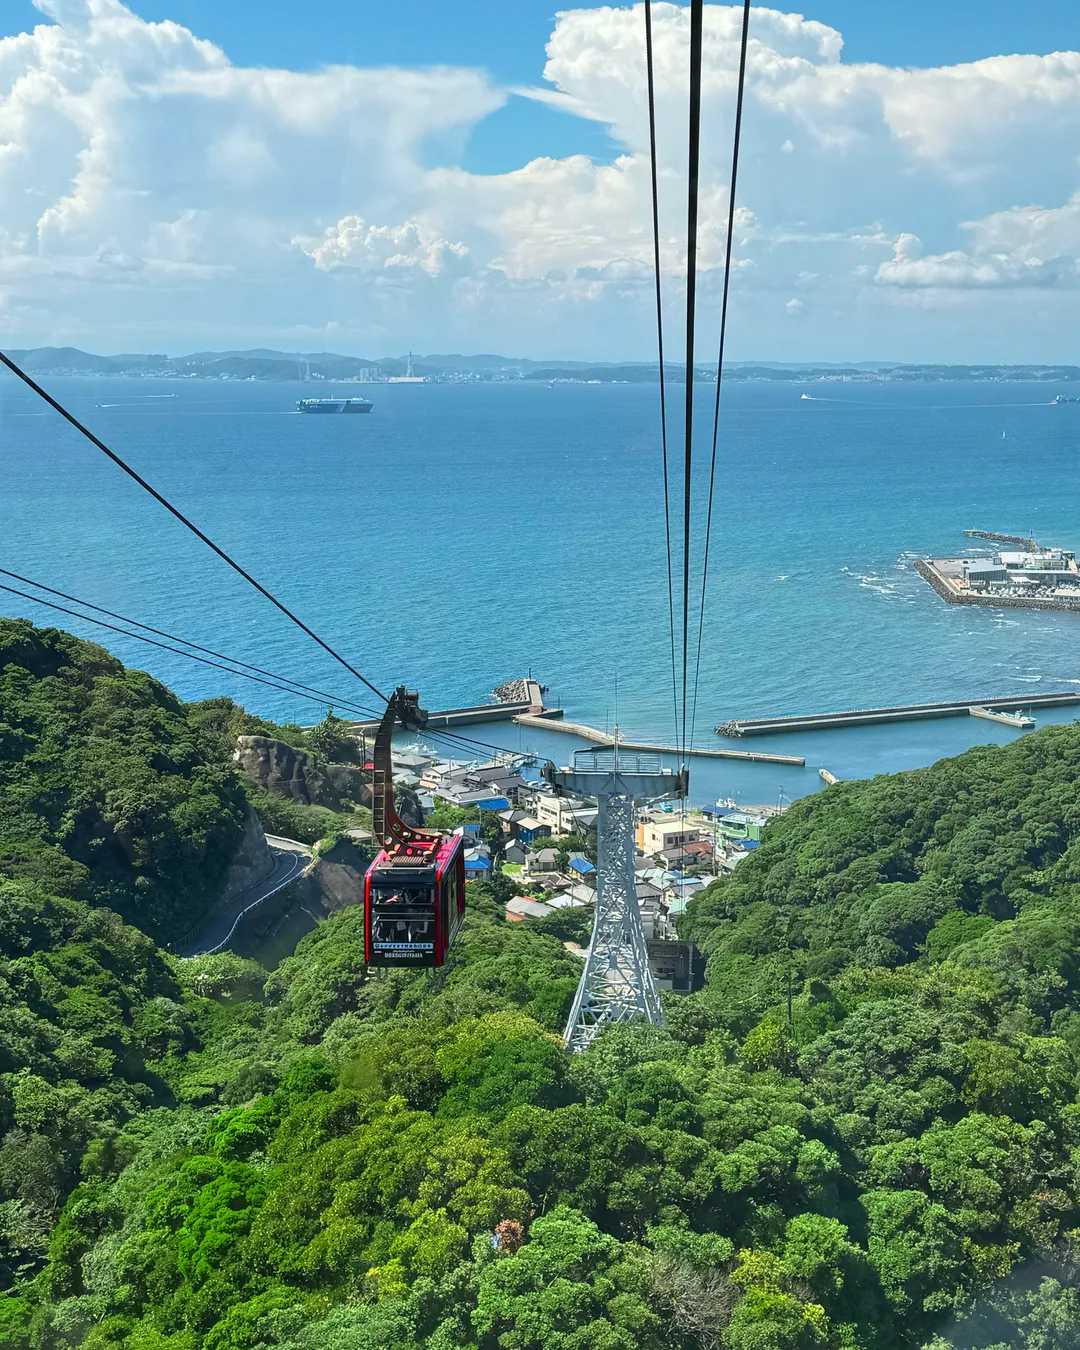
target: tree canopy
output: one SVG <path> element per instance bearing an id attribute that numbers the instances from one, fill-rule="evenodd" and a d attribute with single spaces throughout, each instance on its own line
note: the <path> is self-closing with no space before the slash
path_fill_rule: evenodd
<path id="1" fill-rule="evenodd" d="M 242 712 L 217 703 L 187 708 L 150 680 L 63 635 L 7 625 L 0 777 L 5 879 L 0 885 L 0 1350 L 668 1350 L 1075 1350 L 1080 1312 L 1080 895 L 1080 727 L 1057 727 L 911 773 L 834 786 L 768 825 L 755 855 L 692 901 L 682 926 L 709 957 L 706 989 L 688 998 L 667 997 L 665 1028 L 615 1027 L 574 1057 L 558 1038 L 581 967 L 559 923 L 506 922 L 506 885 L 471 882 L 466 923 L 451 964 L 441 972 L 366 971 L 358 907 L 320 923 L 273 972 L 226 953 L 184 962 L 159 950 L 154 907 L 138 901 L 178 883 L 144 861 L 102 865 L 78 854 L 77 802 L 105 817 L 118 782 L 190 778 L 172 766 L 221 770 L 223 813 L 238 811 L 222 749 Z M 90 783 L 99 732 L 119 768 Z M 189 837 L 177 826 L 179 878 Z"/>

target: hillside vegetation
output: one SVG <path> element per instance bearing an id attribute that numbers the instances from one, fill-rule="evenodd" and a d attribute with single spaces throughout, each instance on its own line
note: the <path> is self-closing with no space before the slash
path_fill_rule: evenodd
<path id="1" fill-rule="evenodd" d="M 581 965 L 552 932 L 504 920 L 505 885 L 470 884 L 467 926 L 450 968 L 437 974 L 364 971 L 360 911 L 347 909 L 318 927 L 274 973 L 227 954 L 179 962 L 126 921 L 143 888 L 103 885 L 33 798 L 26 818 L 47 822 L 0 895 L 0 1289 L 1 1350 L 718 1350 L 1075 1350 L 1080 1316 L 1078 853 L 1080 727 L 1060 727 L 907 774 L 832 787 L 768 826 L 760 850 L 694 901 L 684 926 L 709 955 L 709 984 L 699 996 L 669 999 L 667 1028 L 613 1030 L 585 1054 L 569 1056 L 557 1038 Z M 75 795 L 84 760 L 39 726 L 34 772 L 59 802 Z M 155 685 L 145 753 L 155 774 L 163 732 L 200 719 Z M 19 707 L 65 706 L 46 669 L 6 668 Z M 98 681 L 141 692 L 148 678 L 111 665 L 89 675 L 88 709 L 105 694 Z M 4 739 L 5 802 L 28 747 Z M 65 637 L 68 670 L 111 659 Z M 206 749 L 233 810 L 228 766 Z"/>
<path id="2" fill-rule="evenodd" d="M 184 934 L 217 896 L 242 834 L 248 801 L 221 743 L 201 729 L 181 702 L 148 674 L 126 669 L 103 649 L 53 629 L 36 629 L 26 621 L 0 620 L 0 875 L 39 882 L 53 893 L 106 906 L 161 940 Z"/>

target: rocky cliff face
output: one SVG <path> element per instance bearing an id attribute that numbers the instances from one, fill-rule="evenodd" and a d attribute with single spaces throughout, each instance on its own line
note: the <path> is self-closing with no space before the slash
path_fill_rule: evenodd
<path id="1" fill-rule="evenodd" d="M 371 806 L 370 788 L 363 780 L 361 770 L 352 765 L 319 763 L 312 754 L 264 736 L 246 735 L 238 738 L 235 761 L 265 790 L 304 804 L 321 806 L 335 811 L 348 810 L 352 804 Z"/>
<path id="2" fill-rule="evenodd" d="M 346 838 L 340 840 L 329 849 L 321 854 L 310 870 L 311 896 L 325 915 L 351 905 L 362 903 L 364 896 L 364 878 L 373 856 L 363 847 Z"/>
<path id="3" fill-rule="evenodd" d="M 394 790 L 395 807 L 400 818 L 407 824 L 417 828 L 421 827 L 424 822 L 423 808 L 415 791 L 411 789 L 398 786 Z"/>
<path id="4" fill-rule="evenodd" d="M 268 844 L 260 821 L 254 809 L 249 806 L 241 843 L 231 865 L 218 903 L 225 903 L 238 894 L 267 877 L 274 869 L 275 861 Z"/>
<path id="5" fill-rule="evenodd" d="M 229 948 L 240 955 L 253 957 L 271 966 L 294 950 L 297 942 L 323 919 L 346 907 L 363 903 L 365 874 L 371 860 L 370 850 L 345 837 L 308 865 L 297 880 L 261 905 L 241 922 Z"/>

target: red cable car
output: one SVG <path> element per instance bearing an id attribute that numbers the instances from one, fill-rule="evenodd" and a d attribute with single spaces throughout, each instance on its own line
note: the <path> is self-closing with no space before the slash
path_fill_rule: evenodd
<path id="1" fill-rule="evenodd" d="M 371 966 L 432 968 L 442 966 L 460 927 L 465 911 L 464 841 L 461 835 L 446 836 L 408 826 L 397 814 L 393 799 L 392 736 L 397 721 L 410 730 L 423 730 L 427 716 L 418 706 L 418 695 L 399 686 L 392 695 L 376 736 L 373 758 L 374 776 L 372 795 L 374 832 L 382 847 L 365 877 L 365 961 Z"/>

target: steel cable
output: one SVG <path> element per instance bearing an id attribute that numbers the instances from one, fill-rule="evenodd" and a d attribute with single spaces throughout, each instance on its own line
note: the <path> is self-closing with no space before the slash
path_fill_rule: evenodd
<path id="1" fill-rule="evenodd" d="M 744 0 L 743 8 L 729 196 L 715 398 L 714 405 L 708 502 L 705 533 L 691 722 L 691 745 L 693 740 L 696 717 L 708 570 L 709 562 L 717 457 L 719 421 L 727 325 L 737 181 L 741 142 L 751 0 Z"/>
<path id="2" fill-rule="evenodd" d="M 289 677 L 266 671 L 137 621 L 22 577 L 5 569 L 0 569 L 0 575 L 16 578 L 26 584 L 116 619 L 121 623 L 144 629 L 183 646 L 176 647 L 122 627 L 1 583 L 1 590 L 45 607 L 193 661 L 280 691 L 310 702 L 358 715 L 362 718 L 379 720 L 379 712 L 329 693 L 298 684 Z M 447 731 L 426 729 L 421 733 L 425 738 L 441 741 L 449 750 L 468 751 L 474 756 L 477 749 L 506 755 L 515 753 L 505 748 Z M 198 656 L 195 651 L 206 652 L 207 656 Z M 221 660 L 210 660 L 208 656 L 219 656 Z M 184 651 L 183 645 L 195 650 Z"/>
<path id="3" fill-rule="evenodd" d="M 271 687 L 311 702 L 325 703 L 325 699 L 301 693 L 296 689 L 259 676 L 242 671 L 198 655 L 193 651 L 185 651 L 141 634 L 76 611 L 1 583 L 0 589 L 35 603 L 169 652 L 257 683 Z M 345 701 L 338 701 L 337 705 L 349 711 L 371 712 L 366 709 L 355 709 Z"/>
<path id="4" fill-rule="evenodd" d="M 317 695 L 319 699 L 331 705 L 362 712 L 370 716 L 379 717 L 380 713 L 292 679 L 250 664 L 146 624 L 92 603 L 37 582 L 4 568 L 0 568 L 0 575 L 8 577 L 23 584 L 91 610 L 173 642 L 247 670 L 296 687 L 297 691 Z"/>
<path id="5" fill-rule="evenodd" d="M 653 252 L 660 403 L 660 412 L 665 538 L 671 670 L 675 742 L 679 737 L 679 711 L 676 656 L 670 508 L 670 494 L 666 405 L 666 379 L 662 298 L 658 174 L 656 132 L 654 54 L 651 0 L 645 0 L 644 11 L 652 208 Z"/>
<path id="6" fill-rule="evenodd" d="M 246 570 L 190 520 L 162 494 L 102 441 L 10 358 L 0 351 L 0 362 L 42 399 L 123 471 L 298 627 L 379 698 L 387 702 L 387 697 L 380 690 Z"/>
<path id="7" fill-rule="evenodd" d="M 695 335 L 701 103 L 704 0 L 691 0 L 689 112 L 687 220 L 685 426 L 683 497 L 682 661 L 682 713 L 680 750 L 684 752 L 687 742 L 687 696 L 689 653 L 689 609 L 691 546 L 694 390 L 694 341 Z"/>

